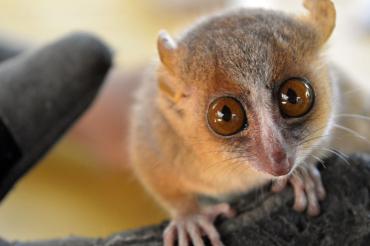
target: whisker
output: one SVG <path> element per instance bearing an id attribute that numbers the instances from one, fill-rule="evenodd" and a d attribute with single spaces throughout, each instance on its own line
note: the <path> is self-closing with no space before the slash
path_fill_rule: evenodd
<path id="1" fill-rule="evenodd" d="M 342 95 L 348 96 L 350 94 L 358 92 L 364 90 L 361 88 L 357 88 L 355 89 L 349 90 L 343 93 Z"/>
<path id="2" fill-rule="evenodd" d="M 352 134 L 357 137 L 361 139 L 369 144 L 370 144 L 370 141 L 366 138 L 356 131 L 347 127 L 345 127 L 341 125 L 337 124 L 333 124 L 333 126 L 337 128 Z"/>
<path id="3" fill-rule="evenodd" d="M 310 154 L 313 158 L 317 160 L 324 168 L 327 168 L 327 166 L 326 166 L 324 161 L 320 158 L 313 154 Z"/>
<path id="4" fill-rule="evenodd" d="M 216 167 L 216 168 L 221 167 L 226 167 L 221 165 L 219 166 L 217 165 L 222 164 L 223 164 L 223 163 L 232 161 L 238 159 L 240 159 L 240 156 L 235 156 L 228 158 L 217 161 L 207 165 L 203 171 L 205 172 L 210 170 Z M 244 157 L 247 158 L 247 156 Z M 249 155 L 248 157 L 250 157 Z"/>
<path id="5" fill-rule="evenodd" d="M 306 139 L 307 137 L 312 135 L 317 132 L 325 128 L 326 128 L 327 125 L 326 124 L 322 126 L 310 131 L 309 129 L 306 129 L 306 133 L 302 136 L 301 137 L 302 139 Z"/>
<path id="6" fill-rule="evenodd" d="M 338 114 L 333 116 L 336 118 L 340 118 L 342 117 L 351 118 L 359 119 L 363 120 L 370 121 L 370 117 L 364 115 L 356 114 Z"/>
<path id="7" fill-rule="evenodd" d="M 322 148 L 331 153 L 334 154 L 344 161 L 345 161 L 346 164 L 350 166 L 351 166 L 351 165 L 348 160 L 347 161 L 348 156 L 341 152 L 337 150 L 330 148 L 322 147 Z"/>
<path id="8" fill-rule="evenodd" d="M 305 141 L 301 141 L 296 145 L 294 146 L 296 147 L 302 145 L 306 143 L 308 143 L 315 140 L 322 138 L 331 136 L 331 134 L 327 134 L 323 135 L 317 136 L 307 139 L 303 140 Z"/>

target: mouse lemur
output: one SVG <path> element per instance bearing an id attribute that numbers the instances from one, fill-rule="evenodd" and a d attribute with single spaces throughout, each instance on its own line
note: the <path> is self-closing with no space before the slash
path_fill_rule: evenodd
<path id="1" fill-rule="evenodd" d="M 339 111 L 338 105 L 339 78 L 324 57 L 325 45 L 335 26 L 336 13 L 332 0 L 305 0 L 304 5 L 309 12 L 305 15 L 290 15 L 282 12 L 260 9 L 236 9 L 208 17 L 197 23 L 175 40 L 165 32 L 161 32 L 158 39 L 159 60 L 142 81 L 133 115 L 130 143 L 132 165 L 138 177 L 147 189 L 170 213 L 172 220 L 164 233 L 164 245 L 174 245 L 176 240 L 182 245 L 203 245 L 202 235 L 206 235 L 214 245 L 223 245 L 213 223 L 218 215 L 233 217 L 234 211 L 225 203 L 205 207 L 197 201 L 200 194 L 218 198 L 231 193 L 245 192 L 273 181 L 272 189 L 277 192 L 285 188 L 288 184 L 292 185 L 295 195 L 294 209 L 316 217 L 320 212 L 319 201 L 325 198 L 325 192 L 316 163 L 331 151 L 333 130 L 338 125 L 335 121 Z"/>

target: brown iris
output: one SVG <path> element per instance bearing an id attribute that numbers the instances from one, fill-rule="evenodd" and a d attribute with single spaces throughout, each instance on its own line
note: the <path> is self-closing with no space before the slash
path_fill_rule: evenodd
<path id="1" fill-rule="evenodd" d="M 315 95 L 313 89 L 307 80 L 300 78 L 293 78 L 286 81 L 280 86 L 278 94 L 278 98 L 279 106 L 283 116 L 293 118 L 301 117 L 308 113 L 311 109 L 314 103 Z"/>
<path id="2" fill-rule="evenodd" d="M 244 109 L 242 105 L 239 101 L 234 98 L 230 97 L 221 97 L 213 101 L 209 107 L 207 115 L 208 122 L 211 129 L 216 133 L 223 136 L 230 136 L 235 134 L 243 130 L 247 127 L 247 120 L 246 115 Z"/>

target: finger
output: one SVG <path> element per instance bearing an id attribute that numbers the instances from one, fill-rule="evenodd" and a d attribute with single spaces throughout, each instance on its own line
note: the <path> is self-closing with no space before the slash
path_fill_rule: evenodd
<path id="1" fill-rule="evenodd" d="M 313 166 L 309 168 L 309 172 L 315 184 L 317 194 L 318 198 L 320 201 L 324 200 L 326 196 L 326 192 L 322 182 L 322 180 L 320 172 L 317 168 L 316 166 Z"/>
<path id="2" fill-rule="evenodd" d="M 218 232 L 214 226 L 214 225 L 203 219 L 198 221 L 199 224 L 211 242 L 212 246 L 223 246 L 223 243 L 222 243 Z"/>
<path id="3" fill-rule="evenodd" d="M 183 225 L 179 225 L 177 226 L 178 238 L 179 246 L 188 246 L 188 239 L 186 231 L 184 226 Z"/>
<path id="4" fill-rule="evenodd" d="M 226 203 L 224 203 L 216 205 L 214 209 L 214 212 L 216 215 L 217 218 L 217 215 L 221 215 L 227 218 L 231 218 L 235 217 L 236 213 L 234 209 L 232 209 L 230 205 Z"/>
<path id="5" fill-rule="evenodd" d="M 308 172 L 306 172 L 302 175 L 304 176 L 305 190 L 307 197 L 308 201 L 307 210 L 307 214 L 310 216 L 315 216 L 319 215 L 320 211 L 320 207 L 319 207 L 317 195 L 316 191 L 315 184 L 311 176 Z"/>
<path id="6" fill-rule="evenodd" d="M 236 213 L 235 210 L 232 209 L 229 204 L 225 203 L 222 203 L 208 208 L 207 207 L 205 212 L 206 214 L 212 222 L 220 215 L 221 215 L 227 218 L 231 218 L 235 217 Z"/>
<path id="7" fill-rule="evenodd" d="M 204 243 L 202 239 L 200 229 L 199 231 L 198 225 L 197 225 L 193 223 L 187 226 L 187 230 L 192 241 L 192 244 L 196 246 L 204 246 Z"/>
<path id="8" fill-rule="evenodd" d="M 176 230 L 175 226 L 174 226 L 170 224 L 165 230 L 163 234 L 163 236 L 164 246 L 174 246 L 175 240 Z"/>
<path id="9" fill-rule="evenodd" d="M 295 198 L 294 202 L 293 209 L 298 212 L 302 212 L 306 209 L 307 205 L 307 200 L 306 195 L 304 191 L 304 185 L 302 180 L 301 177 L 296 176 L 292 176 L 290 180 L 291 183 L 293 187 L 294 193 L 294 198 Z"/>
<path id="10" fill-rule="evenodd" d="M 276 180 L 272 185 L 271 190 L 276 193 L 280 192 L 287 186 L 288 180 L 287 178 L 283 178 L 283 179 Z"/>

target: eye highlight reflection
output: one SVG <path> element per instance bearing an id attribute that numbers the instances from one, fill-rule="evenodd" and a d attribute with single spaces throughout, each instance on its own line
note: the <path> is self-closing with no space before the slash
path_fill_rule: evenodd
<path id="1" fill-rule="evenodd" d="M 293 78 L 286 81 L 281 84 L 278 93 L 278 101 L 280 110 L 283 116 L 287 118 L 296 118 L 301 117 L 307 114 L 313 108 L 315 98 L 315 94 L 313 89 L 307 80 L 300 78 Z"/>
<path id="2" fill-rule="evenodd" d="M 244 108 L 240 102 L 236 99 L 231 97 L 221 97 L 214 100 L 209 107 L 207 114 L 208 123 L 211 129 L 217 134 L 223 136 L 230 136 L 236 134 L 241 131 L 247 128 L 248 124 L 246 114 Z"/>

